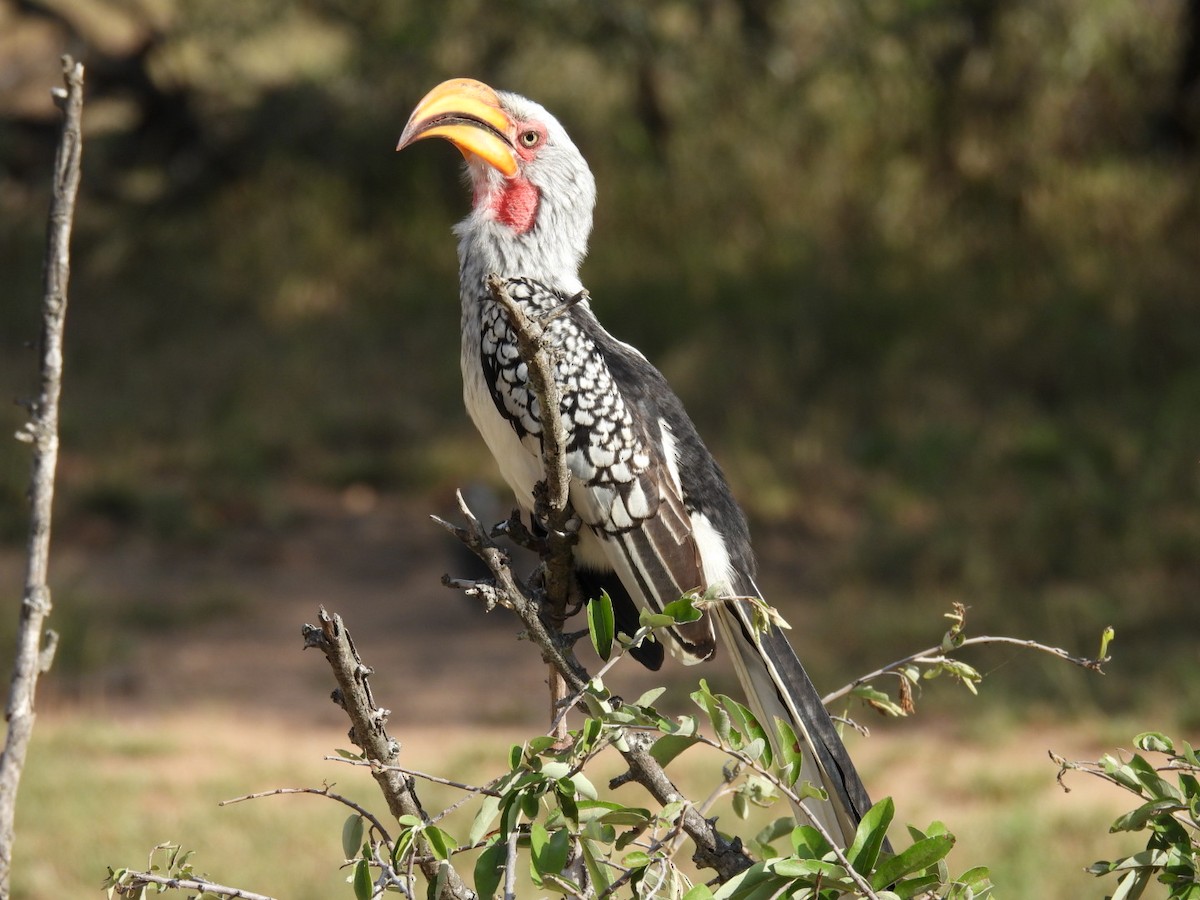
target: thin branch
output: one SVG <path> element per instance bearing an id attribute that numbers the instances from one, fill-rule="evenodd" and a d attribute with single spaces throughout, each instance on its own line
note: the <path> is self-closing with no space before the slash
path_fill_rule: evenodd
<path id="1" fill-rule="evenodd" d="M 512 828 L 509 833 L 506 846 L 506 858 L 504 874 L 504 900 L 516 900 L 515 886 L 516 878 L 517 848 L 519 832 L 517 828 Z"/>
<path id="2" fill-rule="evenodd" d="M 305 625 L 302 630 L 306 647 L 317 647 L 323 652 L 333 671 L 339 686 L 332 697 L 347 713 L 351 721 L 350 740 L 362 750 L 366 759 L 380 763 L 372 767 L 372 773 L 394 817 L 413 816 L 424 822 L 429 821 L 410 778 L 389 768 L 399 754 L 399 744 L 386 733 L 385 726 L 390 711 L 379 707 L 375 702 L 367 680 L 373 670 L 364 665 L 339 615 L 330 616 L 323 607 L 319 611 L 319 626 Z M 434 859 L 418 863 L 424 876 L 431 884 L 436 883 L 445 868 L 440 897 L 450 900 L 466 900 L 475 896 L 452 867 Z M 419 835 L 415 840 L 414 855 L 423 858 L 431 856 L 425 839 Z"/>
<path id="3" fill-rule="evenodd" d="M 989 644 L 1003 644 L 1041 651 L 1058 657 L 1082 668 L 1103 674 L 1102 665 L 1108 661 L 1108 657 L 1098 659 L 1074 656 L 1063 649 L 1049 646 L 1035 641 L 1002 636 L 979 636 L 966 639 L 948 649 L 942 645 L 936 645 L 909 655 L 864 675 L 823 698 L 823 703 L 827 706 L 848 695 L 856 688 L 885 675 L 894 674 L 904 667 L 913 663 L 935 664 L 946 660 L 951 649 L 956 651 L 965 647 Z"/>
<path id="4" fill-rule="evenodd" d="M 214 894 L 236 900 L 276 900 L 270 896 L 249 891 L 239 888 L 223 885 L 200 878 L 179 878 L 129 870 L 125 870 L 118 884 L 114 885 L 115 891 L 119 894 L 137 895 L 145 887 L 152 884 L 178 890 L 198 891 L 204 894 Z"/>
<path id="5" fill-rule="evenodd" d="M 392 844 L 392 839 L 387 830 L 374 814 L 354 801 L 326 788 L 280 788 L 245 795 L 219 802 L 217 806 L 231 805 L 245 801 L 287 794 L 309 794 L 326 797 L 350 808 L 370 822 L 385 843 Z"/>
<path id="6" fill-rule="evenodd" d="M 59 441 L 58 413 L 63 361 L 63 333 L 68 296 L 70 239 L 79 180 L 82 143 L 83 66 L 68 57 L 62 58 L 65 87 L 52 93 L 64 115 L 55 157 L 53 193 L 49 213 L 43 275 L 42 323 L 39 397 L 31 404 L 32 419 L 17 436 L 33 446 L 30 498 L 31 511 L 27 551 L 27 569 L 6 716 L 9 725 L 3 754 L 0 758 L 0 900 L 8 898 L 16 797 L 35 718 L 35 698 L 38 676 L 51 666 L 57 636 L 43 628 L 51 607 L 48 572 L 54 482 Z"/>
<path id="7" fill-rule="evenodd" d="M 563 701 L 557 717 L 554 721 L 550 733 L 553 734 L 569 713 L 587 693 L 586 689 L 577 691 Z M 625 649 L 614 655 L 593 675 L 592 681 L 601 680 L 618 661 L 627 655 Z M 630 642 L 630 647 L 635 646 L 652 633 L 653 629 L 646 627 L 639 629 Z"/>
<path id="8" fill-rule="evenodd" d="M 503 796 L 500 792 L 486 787 L 474 786 L 404 767 L 393 765 L 382 766 L 369 760 L 349 759 L 344 757 L 327 755 L 323 758 L 328 761 L 356 766 L 361 766 L 385 768 L 408 776 L 459 789 L 468 792 L 497 797 Z"/>
<path id="9" fill-rule="evenodd" d="M 782 793 L 794 806 L 802 811 L 808 819 L 810 824 L 825 840 L 831 847 L 836 858 L 862 892 L 864 897 L 874 900 L 880 900 L 870 885 L 848 860 L 845 852 L 793 789 L 772 772 L 744 753 L 726 746 L 698 732 L 693 736 L 697 741 L 724 753 L 740 762 L 768 781 Z"/>
<path id="10" fill-rule="evenodd" d="M 670 847 L 663 861 L 672 857 L 677 851 L 684 837 L 681 818 L 676 821 L 665 835 L 660 838 L 655 838 L 645 848 L 646 855 L 652 855 L 665 847 Z M 616 879 L 596 900 L 605 900 L 616 895 L 617 890 L 632 878 L 636 870 L 627 868 L 618 879 Z M 646 896 L 653 897 L 658 895 L 653 891 L 649 891 Z"/>

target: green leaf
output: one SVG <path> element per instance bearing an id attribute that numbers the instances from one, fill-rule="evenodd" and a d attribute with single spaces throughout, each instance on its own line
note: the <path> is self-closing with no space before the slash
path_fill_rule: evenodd
<path id="1" fill-rule="evenodd" d="M 649 810 L 640 808 L 621 808 L 604 814 L 599 820 L 604 824 L 616 826 L 631 826 L 638 828 L 648 826 L 652 818 Z"/>
<path id="2" fill-rule="evenodd" d="M 840 865 L 826 860 L 812 859 L 783 858 L 766 864 L 769 869 L 779 875 L 791 878 L 797 878 L 818 875 L 825 879 L 841 879 L 849 877 L 846 869 Z"/>
<path id="3" fill-rule="evenodd" d="M 700 682 L 700 689 L 691 692 L 691 700 L 708 714 L 708 719 L 713 725 L 713 729 L 721 743 L 727 745 L 730 741 L 732 726 L 730 716 L 720 702 L 708 688 L 708 682 L 701 677 Z"/>
<path id="4" fill-rule="evenodd" d="M 962 885 L 977 894 L 985 889 L 992 887 L 989 868 L 985 866 L 977 866 L 968 870 L 956 879 L 956 883 Z"/>
<path id="5" fill-rule="evenodd" d="M 1112 895 L 1111 900 L 1136 900 L 1140 897 L 1150 882 L 1153 872 L 1149 869 L 1136 869 L 1127 873 L 1118 883 L 1118 887 Z"/>
<path id="6" fill-rule="evenodd" d="M 767 732 L 750 709 L 734 699 L 724 695 L 718 695 L 720 702 L 735 720 L 738 726 L 747 739 L 748 744 L 744 751 L 753 759 L 760 759 L 759 755 L 751 750 L 756 741 L 760 740 L 764 743 L 761 752 L 761 759 L 765 766 L 771 766 L 773 762 L 773 754 Z"/>
<path id="7" fill-rule="evenodd" d="M 446 883 L 449 875 L 450 868 L 448 861 L 441 861 L 438 866 L 437 873 L 435 879 L 428 884 L 426 896 L 428 900 L 439 900 L 443 895 Z"/>
<path id="8" fill-rule="evenodd" d="M 366 859 L 359 859 L 355 866 L 353 878 L 353 889 L 357 900 L 370 900 L 373 892 L 373 886 L 369 864 Z"/>
<path id="9" fill-rule="evenodd" d="M 581 772 L 577 772 L 571 775 L 569 781 L 565 782 L 572 785 L 577 796 L 590 800 L 594 800 L 598 799 L 598 793 L 595 787 L 589 779 Z"/>
<path id="10" fill-rule="evenodd" d="M 549 835 L 543 824 L 539 822 L 532 822 L 529 830 L 530 856 L 529 864 L 531 878 L 537 885 L 541 887 L 541 860 L 542 852 L 549 841 Z"/>
<path id="11" fill-rule="evenodd" d="M 684 624 L 699 620 L 703 613 L 695 608 L 693 599 L 687 595 L 679 599 L 666 604 L 662 613 L 671 617 L 675 623 Z"/>
<path id="12" fill-rule="evenodd" d="M 605 591 L 598 597 L 588 601 L 587 608 L 587 617 L 589 633 L 593 646 L 600 658 L 606 661 L 610 659 L 615 632 L 615 619 L 611 597 Z"/>
<path id="13" fill-rule="evenodd" d="M 884 692 L 879 690 L 868 684 L 862 684 L 853 688 L 851 694 L 861 699 L 878 712 L 895 717 L 903 717 L 908 714 Z"/>
<path id="14" fill-rule="evenodd" d="M 456 840 L 440 828 L 434 825 L 427 825 L 424 830 L 434 856 L 440 860 L 447 860 L 450 854 L 457 846 Z"/>
<path id="15" fill-rule="evenodd" d="M 362 848 L 364 833 L 364 821 L 362 815 L 354 814 L 347 818 L 343 825 L 342 834 L 342 846 L 345 860 L 352 859 L 358 855 Z"/>
<path id="16" fill-rule="evenodd" d="M 1155 800 L 1146 803 L 1116 819 L 1110 828 L 1110 833 L 1125 831 L 1137 831 L 1145 828 L 1150 819 L 1162 814 L 1186 809 L 1185 805 L 1173 800 Z"/>
<path id="17" fill-rule="evenodd" d="M 572 766 L 563 760 L 539 760 L 535 768 L 548 778 L 557 780 L 566 776 L 571 770 Z"/>
<path id="18" fill-rule="evenodd" d="M 778 818 L 760 830 L 753 838 L 751 842 L 751 847 L 757 855 L 764 858 L 775 855 L 773 848 L 773 842 L 786 835 L 790 834 L 795 827 L 795 821 L 792 817 L 786 816 Z"/>
<path id="19" fill-rule="evenodd" d="M 1104 754 L 1099 760 L 1101 767 L 1108 776 L 1122 786 L 1139 793 L 1141 792 L 1141 784 L 1132 768 L 1109 754 Z"/>
<path id="20" fill-rule="evenodd" d="M 1102 660 L 1106 658 L 1109 645 L 1115 637 L 1115 629 L 1111 626 L 1107 626 L 1102 632 L 1100 648 L 1098 658 Z"/>
<path id="21" fill-rule="evenodd" d="M 540 808 L 539 804 L 541 793 L 540 791 L 531 791 L 520 793 L 518 801 L 518 806 L 527 819 L 532 820 L 537 818 Z"/>
<path id="22" fill-rule="evenodd" d="M 693 886 L 680 900 L 714 900 L 714 896 L 710 888 L 705 883 L 700 883 Z"/>
<path id="23" fill-rule="evenodd" d="M 1170 754 L 1174 752 L 1174 745 L 1170 738 L 1160 732 L 1149 731 L 1138 734 L 1134 739 L 1134 743 L 1139 749 L 1150 752 L 1158 752 Z"/>
<path id="24" fill-rule="evenodd" d="M 605 854 L 597 848 L 592 840 L 582 839 L 581 844 L 585 866 L 594 889 L 597 895 L 602 895 L 611 885 L 610 871 L 605 861 Z"/>
<path id="25" fill-rule="evenodd" d="M 474 869 L 474 878 L 475 888 L 480 900 L 491 900 L 499 887 L 503 874 L 505 860 L 506 846 L 501 843 L 493 843 L 482 851 L 477 859 Z"/>
<path id="26" fill-rule="evenodd" d="M 647 627 L 655 629 L 671 626 L 675 623 L 673 617 L 665 614 L 655 613 L 651 613 L 642 608 L 639 614 L 639 624 L 643 627 Z"/>
<path id="27" fill-rule="evenodd" d="M 549 841 L 542 851 L 540 863 L 540 869 L 543 874 L 554 874 L 561 873 L 567 862 L 571 843 L 571 834 L 566 828 L 555 830 L 550 836 Z"/>
<path id="28" fill-rule="evenodd" d="M 684 751 L 699 742 L 697 737 L 674 734 L 669 734 L 658 738 L 650 749 L 650 755 L 664 768 Z"/>
<path id="29" fill-rule="evenodd" d="M 870 882 L 873 888 L 882 889 L 900 879 L 926 869 L 944 859 L 955 844 L 954 836 L 941 834 L 919 840 L 901 853 L 882 862 L 871 877 Z"/>
<path id="30" fill-rule="evenodd" d="M 361 760 L 364 758 L 362 754 L 344 749 L 335 749 L 335 752 L 341 757 L 350 760 Z"/>
<path id="31" fill-rule="evenodd" d="M 633 705 L 640 707 L 650 708 L 657 699 L 666 691 L 666 687 L 656 687 L 650 689 L 644 693 L 635 701 Z"/>
<path id="32" fill-rule="evenodd" d="M 576 788 L 571 782 L 564 779 L 556 783 L 556 796 L 560 810 L 565 818 L 577 828 L 579 823 L 579 808 L 575 794 Z"/>
<path id="33" fill-rule="evenodd" d="M 791 843 L 794 855 L 803 858 L 821 858 L 831 852 L 832 848 L 828 841 L 812 826 L 807 824 L 795 826 L 791 834 Z"/>
<path id="34" fill-rule="evenodd" d="M 894 803 L 891 797 L 884 797 L 873 805 L 862 818 L 851 846 L 846 852 L 847 857 L 852 866 L 861 873 L 868 873 L 875 865 L 886 836 L 887 830 L 894 816 Z"/>
<path id="35" fill-rule="evenodd" d="M 802 756 L 798 739 L 790 724 L 777 716 L 774 721 L 779 738 L 778 752 L 781 758 L 777 760 L 779 767 L 783 774 L 785 782 L 789 787 L 793 786 L 799 778 L 802 770 Z"/>
<path id="36" fill-rule="evenodd" d="M 1129 762 L 1129 766 L 1135 773 L 1137 778 L 1152 798 L 1157 799 L 1169 799 L 1182 802 L 1182 796 L 1177 788 L 1159 774 L 1154 766 L 1142 756 L 1135 754 Z"/>
<path id="37" fill-rule="evenodd" d="M 551 735 L 540 735 L 532 738 L 527 742 L 524 755 L 531 758 L 535 757 L 554 747 L 558 738 Z"/>
<path id="38" fill-rule="evenodd" d="M 652 858 L 644 850 L 635 850 L 626 854 L 621 863 L 627 868 L 643 868 L 647 866 L 652 862 Z"/>
<path id="39" fill-rule="evenodd" d="M 489 795 L 484 797 L 470 829 L 468 836 L 468 844 L 475 844 L 487 833 L 499 813 L 501 798 Z"/>
<path id="40" fill-rule="evenodd" d="M 723 883 L 713 895 L 714 900 L 732 900 L 736 897 L 740 900 L 748 900 L 748 898 L 769 897 L 776 895 L 772 892 L 781 891 L 788 883 L 788 879 L 784 879 L 769 871 L 764 863 L 759 862 Z"/>
<path id="41" fill-rule="evenodd" d="M 748 818 L 749 812 L 749 802 L 745 792 L 740 790 L 732 795 L 732 806 L 734 814 L 740 819 L 744 820 Z"/>
<path id="42" fill-rule="evenodd" d="M 599 739 L 603 730 L 603 724 L 599 719 L 593 718 L 586 718 L 580 730 L 580 749 L 585 750 L 591 749 Z"/>

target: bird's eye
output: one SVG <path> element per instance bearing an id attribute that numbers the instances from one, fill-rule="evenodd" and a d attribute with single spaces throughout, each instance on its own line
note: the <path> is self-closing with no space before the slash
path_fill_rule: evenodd
<path id="1" fill-rule="evenodd" d="M 538 145 L 541 139 L 540 133 L 535 130 L 528 130 L 521 133 L 519 137 L 521 144 L 528 148 L 532 148 Z"/>

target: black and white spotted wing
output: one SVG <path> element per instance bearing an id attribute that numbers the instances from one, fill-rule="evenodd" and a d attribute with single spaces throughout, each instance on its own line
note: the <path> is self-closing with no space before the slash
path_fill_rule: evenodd
<path id="1" fill-rule="evenodd" d="M 607 335 L 584 302 L 561 310 L 568 298 L 526 278 L 507 281 L 508 294 L 532 317 L 541 317 L 547 332 L 562 396 L 561 416 L 567 439 L 567 463 L 572 473 L 571 500 L 578 516 L 604 544 L 609 563 L 632 602 L 655 611 L 690 590 L 706 586 L 700 553 L 693 536 L 688 501 L 664 454 L 662 402 L 679 406 L 660 374 L 637 352 Z M 509 422 L 527 451 L 541 457 L 542 415 L 504 310 L 489 296 L 481 298 L 480 356 L 485 380 L 497 410 Z M 686 657 L 708 658 L 715 647 L 712 623 L 703 620 L 672 630 Z"/>

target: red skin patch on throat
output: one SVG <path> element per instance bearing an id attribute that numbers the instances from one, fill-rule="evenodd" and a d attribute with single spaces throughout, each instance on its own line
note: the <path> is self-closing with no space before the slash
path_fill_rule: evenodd
<path id="1" fill-rule="evenodd" d="M 492 210 L 496 219 L 512 228 L 517 234 L 524 234 L 532 229 L 536 221 L 540 198 L 540 191 L 525 178 L 517 177 L 506 182 L 502 190 L 495 195 L 492 202 Z"/>

